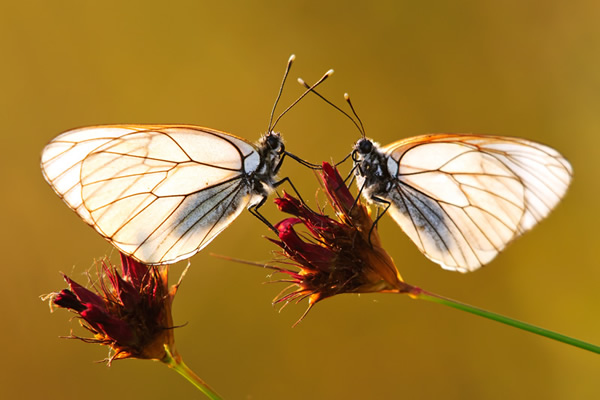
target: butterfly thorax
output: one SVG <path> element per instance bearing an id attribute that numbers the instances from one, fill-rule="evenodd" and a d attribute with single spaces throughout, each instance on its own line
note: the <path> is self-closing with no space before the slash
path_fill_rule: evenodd
<path id="1" fill-rule="evenodd" d="M 277 174 L 281 165 L 283 156 L 285 152 L 285 148 L 283 140 L 278 132 L 269 132 L 261 137 L 257 144 L 257 148 L 260 158 L 260 164 L 253 173 L 249 174 L 249 180 L 251 181 L 254 193 L 266 197 L 272 192 L 277 181 Z"/>
<path id="2" fill-rule="evenodd" d="M 366 138 L 362 138 L 355 144 L 352 157 L 355 164 L 355 173 L 358 186 L 364 196 L 370 200 L 374 196 L 381 195 L 388 192 L 393 184 L 393 178 L 388 169 L 388 156 L 382 152 L 378 144 Z"/>

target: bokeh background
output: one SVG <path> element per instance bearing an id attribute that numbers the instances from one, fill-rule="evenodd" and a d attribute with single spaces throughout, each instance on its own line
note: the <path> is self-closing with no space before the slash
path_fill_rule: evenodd
<path id="1" fill-rule="evenodd" d="M 64 288 L 59 270 L 83 281 L 95 258 L 112 253 L 110 246 L 63 204 L 44 181 L 39 169 L 39 152 L 51 138 L 73 127 L 108 123 L 194 123 L 230 132 L 254 141 L 264 132 L 287 58 L 294 52 L 297 56 L 281 105 L 286 107 L 301 91 L 296 76 L 313 82 L 330 67 L 337 70 L 320 91 L 343 106 L 342 94 L 349 91 L 370 136 L 384 144 L 407 136 L 435 132 L 483 133 L 524 137 L 553 145 L 572 162 L 576 176 L 565 199 L 546 221 L 514 243 L 489 266 L 467 275 L 444 271 L 421 255 L 390 218 L 382 220 L 381 229 L 385 244 L 408 282 L 453 298 L 600 344 L 599 191 L 600 165 L 600 3 L 593 1 L 469 1 L 449 2 L 377 1 L 369 2 L 277 1 L 219 2 L 197 1 L 55 1 L 1 2 L 0 7 L 0 120 L 2 124 L 2 230 L 3 274 L 0 385 L 3 398 L 50 399 L 200 398 L 193 387 L 158 363 L 135 360 L 115 362 L 111 368 L 94 362 L 107 356 L 107 348 L 57 338 L 70 332 L 85 333 L 64 309 L 51 314 L 37 296 Z M 343 295 L 319 303 L 299 326 L 291 327 L 307 305 L 290 305 L 280 313 L 269 304 L 283 286 L 262 284 L 270 279 L 265 270 L 212 258 L 209 251 L 258 262 L 270 260 L 275 247 L 262 237 L 270 231 L 247 212 L 202 252 L 191 259 L 192 264 L 174 304 L 177 345 L 187 363 L 227 399 L 343 399 L 388 398 L 502 399 L 509 398 L 583 399 L 600 398 L 599 356 L 442 306 L 393 295 Z M 290 151 L 313 162 L 345 157 L 359 133 L 342 115 L 312 95 L 283 118 L 278 127 L 284 134 Z M 313 199 L 318 184 L 311 172 L 288 160 L 281 174 L 292 176 L 305 198 Z M 273 221 L 283 218 L 269 201 L 264 213 Z M 172 267 L 174 280 L 186 264 Z"/>

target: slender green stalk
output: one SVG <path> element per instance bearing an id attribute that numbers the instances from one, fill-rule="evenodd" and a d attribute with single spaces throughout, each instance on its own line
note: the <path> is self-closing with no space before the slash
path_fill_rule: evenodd
<path id="1" fill-rule="evenodd" d="M 567 336 L 539 327 L 498 314 L 488 311 L 466 304 L 432 293 L 426 291 L 417 287 L 411 286 L 411 290 L 407 291 L 410 296 L 414 298 L 425 300 L 445 305 L 480 316 L 518 328 L 530 332 L 589 351 L 600 354 L 600 346 L 589 343 Z"/>
<path id="2" fill-rule="evenodd" d="M 190 382 L 211 400 L 222 400 L 222 398 L 205 382 L 187 366 L 176 351 L 174 355 L 166 344 L 165 347 L 166 355 L 162 362 L 164 363 L 170 368 L 174 370 Z"/>

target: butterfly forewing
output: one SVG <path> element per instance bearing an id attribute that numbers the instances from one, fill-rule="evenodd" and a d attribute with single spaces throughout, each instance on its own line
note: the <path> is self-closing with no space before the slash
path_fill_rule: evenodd
<path id="1" fill-rule="evenodd" d="M 387 197 L 390 203 L 389 213 L 425 255 L 445 268 L 462 272 L 471 271 L 490 261 L 513 239 L 532 227 L 549 213 L 565 193 L 570 182 L 572 170 L 568 162 L 557 152 L 549 147 L 522 139 L 490 136 L 460 135 L 427 135 L 400 141 L 386 146 L 381 150 L 389 157 L 387 166 L 395 181 Z"/>
<path id="2" fill-rule="evenodd" d="M 222 132 L 191 126 L 98 126 L 70 131 L 56 138 L 45 149 L 42 156 L 42 168 L 48 181 L 70 207 L 120 250 L 147 264 L 169 263 L 190 256 L 205 246 L 236 217 L 250 203 L 255 201 L 249 184 L 244 179 L 260 165 L 260 159 L 255 147 L 244 140 Z"/>

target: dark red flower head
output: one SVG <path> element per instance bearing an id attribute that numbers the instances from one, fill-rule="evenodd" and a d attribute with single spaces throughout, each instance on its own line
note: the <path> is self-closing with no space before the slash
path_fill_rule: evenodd
<path id="1" fill-rule="evenodd" d="M 98 271 L 99 281 L 94 291 L 87 289 L 65 275 L 69 288 L 52 295 L 52 303 L 60 307 L 70 309 L 78 314 L 84 327 L 94 334 L 94 338 L 69 337 L 110 346 L 116 354 L 110 359 L 137 358 L 162 360 L 166 355 L 165 346 L 173 353 L 174 342 L 171 309 L 173 298 L 177 289 L 177 284 L 169 290 L 167 278 L 167 266 L 147 266 L 121 253 L 121 274 L 106 260 L 102 261 Z"/>
<path id="2" fill-rule="evenodd" d="M 324 188 L 337 219 L 333 219 L 323 214 L 314 212 L 299 200 L 285 193 L 283 197 L 274 199 L 280 210 L 293 215 L 275 225 L 279 232 L 279 240 L 269 239 L 280 246 L 285 257 L 292 260 L 298 271 L 277 267 L 273 268 L 292 277 L 286 282 L 291 282 L 297 287 L 291 292 L 286 292 L 274 301 L 278 303 L 309 298 L 309 309 L 317 302 L 325 298 L 342 293 L 401 292 L 406 288 L 391 258 L 382 247 L 379 236 L 366 207 L 354 199 L 336 169 L 328 163 L 323 163 L 321 177 Z M 307 233 L 300 234 L 295 230 L 298 225 L 306 227 Z"/>

